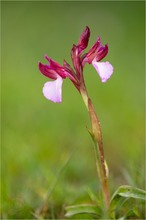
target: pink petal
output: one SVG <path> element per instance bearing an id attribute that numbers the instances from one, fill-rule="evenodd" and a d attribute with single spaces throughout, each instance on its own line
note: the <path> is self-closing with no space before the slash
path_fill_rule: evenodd
<path id="1" fill-rule="evenodd" d="M 40 72 L 47 77 L 53 79 L 57 79 L 58 74 L 57 76 L 57 74 L 50 66 L 42 64 L 40 61 L 39 64 L 38 64 Z"/>
<path id="2" fill-rule="evenodd" d="M 53 101 L 54 102 L 58 102 L 58 103 L 62 101 L 62 86 L 63 80 L 59 75 L 58 78 L 56 80 L 45 83 L 43 89 L 43 93 L 45 97 L 49 100 Z"/>
<path id="3" fill-rule="evenodd" d="M 113 72 L 114 69 L 112 65 L 108 62 L 98 62 L 94 59 L 92 62 L 93 67 L 95 68 L 98 73 L 100 77 L 102 82 L 106 82 L 111 76 Z"/>

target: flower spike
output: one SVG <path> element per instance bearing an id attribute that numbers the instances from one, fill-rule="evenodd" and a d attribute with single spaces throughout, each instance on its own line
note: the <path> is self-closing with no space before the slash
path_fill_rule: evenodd
<path id="1" fill-rule="evenodd" d="M 103 46 L 101 42 L 100 37 L 97 38 L 97 40 L 89 50 L 87 53 L 83 54 L 82 53 L 86 48 L 88 45 L 88 43 L 90 35 L 90 30 L 88 26 L 87 25 L 85 29 L 82 33 L 80 37 L 77 45 L 73 45 L 71 52 L 71 56 L 74 69 L 64 60 L 63 66 L 62 66 L 58 63 L 46 55 L 44 56 L 45 58 L 48 62 L 48 64 L 43 64 L 39 62 L 38 66 L 41 73 L 54 81 L 45 83 L 44 87 L 43 88 L 43 93 L 46 98 L 54 102 L 61 102 L 62 100 L 62 85 L 63 81 L 65 78 L 69 78 L 75 86 L 80 93 L 84 82 L 83 71 L 83 69 L 86 63 L 91 64 L 92 64 L 95 69 L 99 75 L 101 79 L 102 82 L 106 82 L 111 76 L 113 72 L 113 68 L 111 64 L 108 62 L 98 62 L 100 61 L 107 55 L 108 51 L 108 45 Z"/>

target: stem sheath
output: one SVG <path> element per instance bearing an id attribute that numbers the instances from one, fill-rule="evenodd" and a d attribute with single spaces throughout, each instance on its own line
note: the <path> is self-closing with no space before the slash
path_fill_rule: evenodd
<path id="1" fill-rule="evenodd" d="M 109 201 L 110 199 L 108 185 L 108 174 L 107 167 L 104 156 L 104 151 L 102 137 L 102 133 L 100 123 L 98 118 L 91 100 L 88 95 L 87 92 L 84 81 L 81 82 L 83 82 L 80 91 L 83 99 L 88 111 L 91 123 L 92 129 L 92 138 L 94 142 L 94 147 L 96 160 L 96 164 L 98 176 L 101 184 L 106 208 L 107 210 L 109 207 Z"/>

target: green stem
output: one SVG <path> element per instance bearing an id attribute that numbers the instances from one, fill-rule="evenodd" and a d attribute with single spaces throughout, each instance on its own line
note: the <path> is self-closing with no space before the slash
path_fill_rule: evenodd
<path id="1" fill-rule="evenodd" d="M 108 185 L 108 174 L 107 167 L 104 156 L 103 142 L 102 139 L 102 133 L 99 120 L 96 113 L 93 105 L 92 102 L 87 93 L 86 87 L 84 82 L 82 78 L 82 83 L 80 88 L 80 92 L 89 113 L 92 129 L 92 138 L 94 142 L 94 146 L 96 161 L 97 171 L 100 181 L 102 188 L 106 209 L 110 208 L 109 207 L 109 201 L 110 199 Z"/>

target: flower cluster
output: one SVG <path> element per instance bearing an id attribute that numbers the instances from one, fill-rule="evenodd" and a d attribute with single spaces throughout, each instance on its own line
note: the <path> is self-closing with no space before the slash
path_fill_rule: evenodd
<path id="1" fill-rule="evenodd" d="M 103 46 L 100 40 L 100 37 L 98 37 L 96 42 L 95 43 L 89 50 L 87 53 L 83 54 L 83 51 L 87 48 L 90 35 L 90 31 L 89 27 L 86 27 L 80 37 L 77 45 L 73 45 L 71 52 L 71 56 L 74 69 L 64 60 L 64 62 L 62 66 L 50 58 L 46 55 L 45 56 L 45 57 L 49 63 L 50 64 L 43 64 L 39 61 L 39 69 L 42 74 L 51 79 L 54 81 L 50 81 L 44 84 L 43 91 L 44 96 L 48 99 L 54 102 L 58 102 L 58 103 L 62 101 L 62 86 L 63 80 L 67 77 L 71 80 L 79 92 L 82 84 L 83 74 L 83 69 L 86 63 L 91 64 L 93 65 L 100 77 L 102 82 L 106 82 L 109 79 L 113 72 L 113 66 L 108 62 L 98 62 L 100 61 L 107 55 L 108 51 L 108 45 Z"/>

